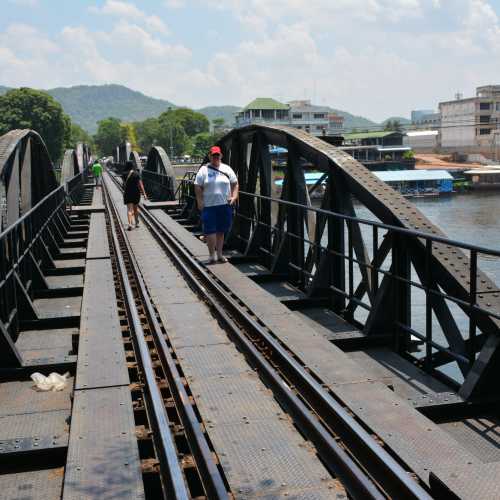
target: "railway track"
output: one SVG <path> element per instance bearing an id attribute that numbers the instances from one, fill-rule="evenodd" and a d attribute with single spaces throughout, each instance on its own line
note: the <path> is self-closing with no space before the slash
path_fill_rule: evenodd
<path id="1" fill-rule="evenodd" d="M 133 356 L 140 369 L 140 379 L 147 418 L 152 435 L 156 458 L 159 462 L 161 485 L 164 497 L 179 500 L 191 498 L 202 498 L 225 499 L 229 498 L 228 488 L 201 424 L 196 415 L 191 395 L 183 377 L 182 371 L 168 342 L 165 330 L 159 319 L 149 296 L 112 200 L 107 194 L 105 198 L 109 216 L 109 234 L 114 256 L 116 274 L 119 284 L 118 295 L 121 299 L 123 314 L 122 322 L 127 324 L 130 336 L 125 338 L 133 349 Z"/>
<path id="2" fill-rule="evenodd" d="M 145 225 L 201 300 L 207 304 L 232 340 L 273 393 L 275 397 L 307 439 L 313 444 L 322 461 L 333 476 L 339 479 L 351 497 L 360 499 L 403 498 L 427 499 L 432 497 L 426 487 L 415 478 L 410 470 L 378 442 L 321 381 L 303 366 L 290 350 L 275 337 L 232 293 L 175 238 L 155 216 L 146 209 L 141 208 L 141 217 Z M 183 405 L 181 374 L 151 301 L 109 193 L 106 198 L 112 221 L 113 238 L 122 284 L 128 298 L 127 309 L 134 325 L 136 347 L 148 386 L 146 394 L 153 424 L 153 436 L 157 453 L 164 457 L 160 462 L 163 466 L 162 476 L 169 485 L 180 484 L 179 465 L 169 452 L 169 435 L 162 426 L 170 427 L 169 421 L 162 417 L 161 405 L 155 396 L 153 360 L 158 361 L 165 367 L 165 378 L 171 388 L 179 419 L 186 430 L 186 436 L 201 485 L 208 498 L 222 498 L 230 494 L 222 472 L 214 460 L 206 434 L 200 436 L 200 422 L 187 415 L 192 408 L 191 403 Z M 119 180 L 112 175 L 113 182 L 121 188 Z M 141 314 L 145 317 L 146 329 L 141 324 Z M 177 499 L 187 492 L 181 488 Z"/>

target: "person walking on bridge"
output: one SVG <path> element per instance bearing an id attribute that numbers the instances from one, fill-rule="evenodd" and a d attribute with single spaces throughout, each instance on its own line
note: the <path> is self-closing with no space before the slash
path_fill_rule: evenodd
<path id="1" fill-rule="evenodd" d="M 139 222 L 138 207 L 140 202 L 141 192 L 145 199 L 147 199 L 147 197 L 141 177 L 133 162 L 127 160 L 125 171 L 127 172 L 124 183 L 124 202 L 127 206 L 128 216 L 128 230 L 131 231 L 135 227 L 139 227 Z"/>
<path id="2" fill-rule="evenodd" d="M 209 263 L 222 262 L 228 262 L 222 253 L 225 233 L 230 229 L 232 221 L 232 207 L 238 199 L 238 178 L 230 166 L 222 163 L 222 153 L 219 146 L 212 146 L 208 154 L 209 162 L 200 168 L 195 179 L 195 191 L 198 209 L 200 210 L 203 228 L 209 252 Z"/>
<path id="3" fill-rule="evenodd" d="M 95 181 L 95 186 L 97 187 L 101 185 L 101 180 L 102 176 L 103 168 L 99 161 L 95 160 L 92 166 L 92 171 Z"/>

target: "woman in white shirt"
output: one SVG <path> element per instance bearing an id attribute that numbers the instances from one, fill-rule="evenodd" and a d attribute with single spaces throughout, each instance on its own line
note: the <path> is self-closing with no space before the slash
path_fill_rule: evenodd
<path id="1" fill-rule="evenodd" d="M 225 233 L 230 229 L 232 221 L 232 208 L 238 197 L 238 179 L 231 167 L 221 162 L 222 154 L 220 146 L 213 146 L 209 152 L 209 162 L 200 168 L 195 179 L 195 191 L 198 208 L 201 214 L 203 228 L 210 256 L 209 263 L 228 262 L 222 253 Z"/>

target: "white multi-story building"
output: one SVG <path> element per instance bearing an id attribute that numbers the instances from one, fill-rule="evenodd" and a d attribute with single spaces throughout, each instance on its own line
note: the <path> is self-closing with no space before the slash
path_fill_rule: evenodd
<path id="1" fill-rule="evenodd" d="M 281 103 L 271 98 L 257 98 L 242 109 L 236 116 L 236 126 L 239 127 L 257 123 L 266 123 L 291 126 L 295 128 L 303 130 L 317 136 L 330 135 L 335 135 L 340 133 L 343 128 L 343 117 L 332 112 L 331 109 L 325 106 L 318 106 L 311 104 L 310 100 L 291 101 L 286 104 Z"/>
<path id="2" fill-rule="evenodd" d="M 439 108 L 441 116 L 441 147 L 445 150 L 452 150 L 467 153 L 480 153 L 489 156 L 498 154 L 498 146 L 495 140 L 497 131 L 500 125 L 500 85 L 490 85 L 477 88 L 475 97 L 454 100 L 440 103 Z"/>

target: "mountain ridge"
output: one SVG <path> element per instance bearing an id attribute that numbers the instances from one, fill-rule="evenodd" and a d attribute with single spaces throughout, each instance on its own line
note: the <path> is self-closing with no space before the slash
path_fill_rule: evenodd
<path id="1" fill-rule="evenodd" d="M 71 118 L 73 122 L 79 125 L 91 134 L 97 132 L 97 121 L 112 116 L 124 121 L 130 122 L 141 121 L 147 118 L 156 117 L 169 108 L 176 108 L 181 107 L 167 100 L 151 97 L 122 85 L 114 84 L 106 84 L 104 85 L 80 85 L 69 87 L 61 87 L 45 90 L 61 104 L 64 110 Z M 389 120 L 399 119 L 403 125 L 410 120 L 400 117 L 391 117 L 381 123 L 377 123 L 365 117 L 352 114 L 346 111 L 328 107 L 331 111 L 344 117 L 344 126 L 346 130 L 357 129 L 363 130 L 382 126 Z M 232 125 L 234 121 L 234 116 L 242 107 L 227 105 L 209 106 L 194 110 L 202 113 L 211 121 L 217 118 L 223 118 L 228 125 Z M 0 85 L 0 96 L 11 88 Z"/>

